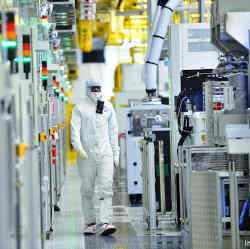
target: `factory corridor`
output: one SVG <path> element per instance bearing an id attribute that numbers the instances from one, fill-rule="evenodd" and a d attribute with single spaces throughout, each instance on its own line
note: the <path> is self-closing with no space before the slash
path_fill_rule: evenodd
<path id="1" fill-rule="evenodd" d="M 142 214 L 142 207 L 128 207 L 127 195 L 125 191 L 125 181 L 124 177 L 120 177 L 118 172 L 115 173 L 113 207 L 114 213 L 113 222 L 119 230 L 112 236 L 104 236 L 94 235 L 84 236 L 82 232 L 83 230 L 83 221 L 81 218 L 81 206 L 79 188 L 80 190 L 80 179 L 78 175 L 78 171 L 76 165 L 68 167 L 67 175 L 60 204 L 61 212 L 56 214 L 54 225 L 54 232 L 49 240 L 46 241 L 45 248 L 48 249 L 180 249 L 184 248 L 179 238 L 169 237 L 163 232 L 151 235 L 143 229 Z M 121 175 L 125 175 L 124 171 Z"/>
<path id="2" fill-rule="evenodd" d="M 0 0 L 0 226 L 0 249 L 250 249 L 250 13 L 250 0 L 60 0 Z M 77 161 L 80 167 L 78 172 Z"/>

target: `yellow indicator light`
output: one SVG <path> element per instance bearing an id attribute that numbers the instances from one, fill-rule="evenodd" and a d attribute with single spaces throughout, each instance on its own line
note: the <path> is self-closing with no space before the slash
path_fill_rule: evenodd
<path id="1" fill-rule="evenodd" d="M 50 128 L 50 132 L 49 130 L 51 136 L 55 134 L 55 130 L 52 128 Z"/>
<path id="2" fill-rule="evenodd" d="M 46 142 L 47 138 L 47 137 L 46 133 L 40 133 L 39 136 L 39 142 Z"/>
<path id="3" fill-rule="evenodd" d="M 24 157 L 25 156 L 27 152 L 28 146 L 27 144 L 19 144 L 18 146 L 17 144 L 16 151 L 17 149 L 16 153 L 17 151 L 17 156 L 20 157 Z"/>

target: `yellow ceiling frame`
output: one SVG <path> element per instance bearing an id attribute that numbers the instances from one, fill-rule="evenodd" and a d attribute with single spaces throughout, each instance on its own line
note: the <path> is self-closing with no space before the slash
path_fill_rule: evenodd
<path id="1" fill-rule="evenodd" d="M 147 42 L 148 29 L 147 4 L 144 0 L 98 0 L 96 8 L 97 11 L 95 20 L 86 22 L 78 21 L 78 39 L 81 50 L 87 52 L 91 52 L 92 37 L 98 37 L 103 39 L 107 39 L 106 45 L 120 46 L 125 42 L 132 42 L 139 45 L 146 44 Z M 177 24 L 181 22 L 184 13 L 184 18 L 187 23 L 195 23 L 199 22 L 198 0 L 184 0 L 183 6 L 187 8 L 185 11 L 176 11 L 172 19 L 173 23 Z M 210 7 L 213 1 L 213 0 L 205 0 L 205 6 Z M 205 16 L 206 21 L 210 20 L 210 15 L 209 11 L 206 11 Z"/>
<path id="2" fill-rule="evenodd" d="M 147 14 L 146 10 L 148 5 L 142 0 L 97 0 L 97 8 L 96 19 L 93 21 L 85 21 L 79 20 L 79 0 L 78 0 L 76 7 L 78 8 L 77 13 L 77 30 L 78 44 L 81 50 L 85 52 L 90 52 L 91 50 L 92 38 L 95 37 L 103 38 L 107 37 L 107 41 L 106 45 L 111 45 L 118 46 L 122 45 L 126 41 L 135 41 L 139 43 L 145 44 L 147 40 Z M 118 12 L 123 14 L 117 15 Z M 125 14 L 129 13 L 129 17 Z M 131 13 L 134 15 L 130 15 Z"/>

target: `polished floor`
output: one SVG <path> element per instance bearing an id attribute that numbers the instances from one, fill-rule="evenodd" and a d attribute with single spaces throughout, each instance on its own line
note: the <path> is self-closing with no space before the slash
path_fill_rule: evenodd
<path id="1" fill-rule="evenodd" d="M 54 232 L 49 241 L 46 241 L 46 249 L 184 249 L 185 247 L 180 236 L 170 236 L 163 231 L 151 234 L 145 230 L 142 221 L 142 207 L 129 207 L 127 195 L 126 193 L 125 174 L 120 171 L 115 173 L 113 206 L 114 214 L 113 221 L 119 230 L 112 236 L 104 237 L 105 236 L 94 235 L 84 236 L 82 232 L 83 228 L 83 221 L 81 217 L 81 209 L 79 189 L 80 189 L 80 180 L 78 174 L 77 167 L 73 166 L 68 168 L 67 176 L 63 191 L 63 195 L 60 204 L 61 212 L 56 214 L 54 224 Z"/>

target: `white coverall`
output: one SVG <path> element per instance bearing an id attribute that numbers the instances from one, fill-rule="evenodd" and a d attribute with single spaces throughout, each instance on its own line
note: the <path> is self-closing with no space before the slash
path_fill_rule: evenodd
<path id="1" fill-rule="evenodd" d="M 82 180 L 81 190 L 82 206 L 85 224 L 96 223 L 112 223 L 112 199 L 113 193 L 112 189 L 113 181 L 114 158 L 119 158 L 118 131 L 116 116 L 111 103 L 105 100 L 103 114 L 96 114 L 96 104 L 88 97 L 80 104 L 76 105 L 72 112 L 71 127 L 71 143 L 76 150 L 83 148 L 86 152 L 89 158 L 83 160 L 78 157 L 78 165 L 80 176 Z M 98 217 L 96 217 L 94 205 L 95 184 L 97 188 L 97 200 L 99 200 L 100 211 Z"/>

